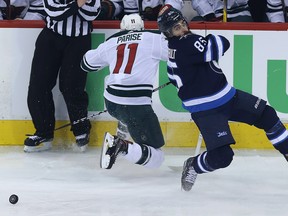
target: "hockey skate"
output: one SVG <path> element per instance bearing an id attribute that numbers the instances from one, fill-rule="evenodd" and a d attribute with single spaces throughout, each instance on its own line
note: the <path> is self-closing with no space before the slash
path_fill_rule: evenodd
<path id="1" fill-rule="evenodd" d="M 76 138 L 76 142 L 77 146 L 80 150 L 81 152 L 85 152 L 88 146 L 90 135 L 90 133 L 84 133 L 86 134 L 79 135 L 74 138 Z"/>
<path id="2" fill-rule="evenodd" d="M 51 137 L 47 138 L 36 135 L 32 135 L 34 136 L 29 136 L 29 137 L 25 139 L 24 144 L 24 152 L 30 153 L 31 152 L 39 152 L 49 150 L 52 148 L 52 143 L 53 137 Z"/>
<path id="3" fill-rule="evenodd" d="M 100 160 L 100 167 L 104 169 L 111 169 L 116 160 L 116 159 L 119 154 L 120 153 L 124 154 L 124 155 L 128 153 L 128 142 L 117 137 L 118 136 L 113 136 L 107 132 L 106 131 L 102 147 L 102 148 Z"/>
<path id="4" fill-rule="evenodd" d="M 192 187 L 194 184 L 197 177 L 197 174 L 192 165 L 193 161 L 194 161 L 194 157 L 190 157 L 184 162 L 182 174 L 181 181 L 181 185 L 182 189 L 186 191 L 190 191 L 192 188 Z"/>

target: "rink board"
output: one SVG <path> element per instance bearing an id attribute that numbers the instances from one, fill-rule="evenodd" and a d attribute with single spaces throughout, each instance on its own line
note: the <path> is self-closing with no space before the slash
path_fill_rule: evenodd
<path id="1" fill-rule="evenodd" d="M 194 122 L 161 122 L 161 126 L 167 147 L 195 147 L 198 139 L 199 131 Z M 272 146 L 266 137 L 263 131 L 251 126 L 241 123 L 237 123 L 231 122 L 230 125 L 232 132 L 236 141 L 236 145 L 232 148 L 264 149 L 270 149 Z M 8 121 L 0 121 L 0 130 L 2 135 L 0 137 L 0 145 L 22 145 L 25 138 L 25 134 L 33 133 L 34 129 L 32 121 L 6 120 Z M 116 121 L 92 121 L 92 126 L 90 144 L 92 146 L 100 146 L 102 142 L 104 134 L 107 131 L 114 135 L 116 128 Z M 54 145 L 61 145 L 63 144 L 68 145 L 74 143 L 74 137 L 69 127 L 67 127 L 62 129 L 55 131 Z M 67 121 L 57 121 L 56 128 L 69 122 Z M 201 146 L 205 146 L 203 142 Z"/>
<path id="2" fill-rule="evenodd" d="M 288 60 L 287 52 L 288 42 L 288 23 L 238 23 L 216 23 L 195 22 L 189 24 L 193 32 L 205 36 L 209 34 L 217 34 L 224 35 L 230 42 L 230 48 L 221 59 L 219 63 L 226 75 L 228 81 L 237 88 L 253 94 L 267 101 L 267 103 L 274 107 L 279 117 L 283 122 L 288 123 L 288 97 L 287 92 L 288 80 L 287 76 Z M 0 145 L 22 145 L 27 133 L 35 133 L 27 105 L 27 93 L 29 82 L 31 63 L 33 56 L 36 38 L 43 27 L 45 23 L 34 21 L 19 21 L 0 21 L 0 41 L 6 41 L 1 44 L 0 73 L 1 86 L 0 91 L 0 129 L 1 133 L 0 140 Z M 171 85 L 153 93 L 153 108 L 160 121 L 167 147 L 195 147 L 200 132 L 191 120 L 190 114 L 182 108 L 181 102 L 177 96 L 177 90 Z M 234 148 L 266 149 L 273 148 L 265 136 L 264 132 L 253 127 L 238 123 L 230 123 L 232 132 L 237 143 Z M 104 81 L 110 72 L 105 68 L 97 73 L 88 74 L 86 89 L 89 97 L 89 114 L 95 114 L 106 109 L 104 102 L 103 93 L 105 88 Z M 106 114 L 93 119 L 93 125 L 90 145 L 99 146 L 102 141 L 104 133 L 108 131 L 113 134 L 116 129 L 116 121 L 110 116 Z M 95 48 L 113 34 L 119 31 L 119 21 L 95 21 L 92 36 L 91 48 Z M 53 90 L 56 111 L 57 127 L 67 123 L 68 117 L 65 103 L 57 85 Z M 54 145 L 62 144 L 69 145 L 75 141 L 69 127 L 55 132 Z M 161 62 L 159 68 L 159 73 L 154 86 L 155 88 L 167 82 L 166 65 Z M 145 22 L 145 29 L 157 29 L 157 22 Z"/>

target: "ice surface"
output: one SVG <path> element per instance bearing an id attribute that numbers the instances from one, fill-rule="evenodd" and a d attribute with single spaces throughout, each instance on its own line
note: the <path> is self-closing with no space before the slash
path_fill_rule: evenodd
<path id="1" fill-rule="evenodd" d="M 245 151 L 235 150 L 235 156 L 231 165 L 227 168 L 207 174 L 199 175 L 194 186 L 190 192 L 181 191 L 180 186 L 181 166 L 187 157 L 194 154 L 194 149 L 165 148 L 166 158 L 161 168 L 153 170 L 149 170 L 137 165 L 131 164 L 120 157 L 111 170 L 103 170 L 99 168 L 100 148 L 91 148 L 85 153 L 74 152 L 70 149 L 54 149 L 50 152 L 34 153 L 23 153 L 22 147 L 0 147 L 0 216 L 7 216 L 152 216 L 241 216 L 266 216 L 287 216 L 288 188 L 288 165 L 284 158 L 275 151 Z M 8 200 L 11 194 L 18 194 L 19 202 L 15 205 L 10 204 Z M 172 170 L 170 166 L 177 166 Z"/>

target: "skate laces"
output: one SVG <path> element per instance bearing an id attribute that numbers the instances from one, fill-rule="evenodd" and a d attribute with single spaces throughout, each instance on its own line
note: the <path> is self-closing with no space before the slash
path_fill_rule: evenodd
<path id="1" fill-rule="evenodd" d="M 194 159 L 190 158 L 185 162 L 185 167 L 183 171 L 184 182 L 185 180 L 186 182 L 194 184 L 195 181 L 197 177 L 197 173 L 195 171 L 194 166 L 193 168 L 192 163 Z"/>
<path id="2" fill-rule="evenodd" d="M 112 146 L 115 146 L 115 157 L 116 157 L 122 152 L 121 148 L 122 150 L 122 145 L 121 138 L 117 137 L 114 141 L 114 145 Z"/>
<path id="3" fill-rule="evenodd" d="M 123 156 L 127 154 L 127 152 L 125 152 L 125 141 L 120 138 L 116 136 L 114 138 L 114 142 L 112 147 L 111 148 L 112 151 L 114 151 L 115 161 L 118 156 L 119 155 Z"/>
<path id="4" fill-rule="evenodd" d="M 189 169 L 185 171 L 187 171 L 186 174 L 185 181 L 190 183 L 194 183 L 196 179 L 197 175 L 197 174 L 194 169 L 193 167 L 189 168 L 186 169 Z"/>
<path id="5" fill-rule="evenodd" d="M 35 140 L 40 139 L 42 138 L 36 135 L 32 135 L 34 136 L 30 136 L 29 139 Z"/>
<path id="6" fill-rule="evenodd" d="M 77 141 L 78 140 L 86 138 L 87 134 L 87 133 L 83 134 L 82 134 L 75 137 Z"/>

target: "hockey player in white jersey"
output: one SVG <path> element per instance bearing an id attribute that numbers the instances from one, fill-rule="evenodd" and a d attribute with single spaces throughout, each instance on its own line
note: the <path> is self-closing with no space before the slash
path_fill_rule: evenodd
<path id="1" fill-rule="evenodd" d="M 221 19 L 220 19 L 223 14 L 223 0 L 205 0 L 207 1 L 199 0 L 191 0 L 192 8 L 200 15 L 193 18 L 193 21 L 197 21 L 201 20 L 208 21 L 221 21 Z M 230 22 L 253 22 L 253 21 L 248 4 L 248 0 L 231 0 L 227 1 L 227 21 Z"/>
<path id="2" fill-rule="evenodd" d="M 43 0 L 30 0 L 29 6 L 27 12 L 24 17 L 23 20 L 45 20 L 46 15 L 47 15 L 44 9 L 44 7 Z"/>
<path id="3" fill-rule="evenodd" d="M 104 67 L 109 66 L 110 74 L 106 81 L 106 88 L 104 92 L 105 104 L 110 115 L 114 117 L 123 124 L 127 126 L 134 143 L 106 133 L 103 144 L 100 164 L 101 168 L 110 169 L 113 165 L 118 154 L 122 155 L 130 162 L 150 168 L 157 168 L 162 164 L 164 157 L 161 147 L 164 145 L 164 140 L 158 119 L 152 108 L 151 103 L 152 92 L 160 61 L 162 60 L 167 61 L 168 57 L 168 49 L 167 42 L 159 31 L 152 31 L 144 30 L 144 24 L 142 18 L 137 14 L 124 15 L 120 25 L 121 31 L 113 35 L 109 38 L 96 49 L 88 51 L 84 56 L 80 66 L 87 72 L 92 71 L 97 71 Z"/>

